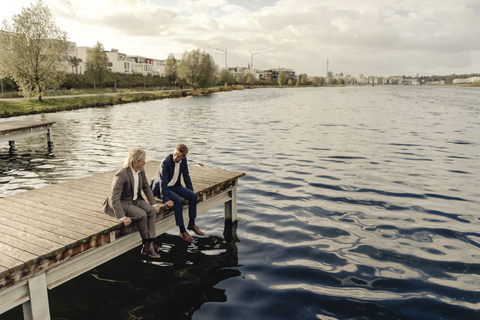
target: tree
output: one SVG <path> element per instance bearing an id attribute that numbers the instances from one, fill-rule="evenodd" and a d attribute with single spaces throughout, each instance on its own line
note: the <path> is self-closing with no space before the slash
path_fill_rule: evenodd
<path id="1" fill-rule="evenodd" d="M 315 86 L 319 86 L 321 81 L 320 82 L 320 78 L 316 76 L 312 79 L 312 84 Z"/>
<path id="2" fill-rule="evenodd" d="M 246 82 L 250 85 L 254 85 L 255 83 L 255 76 L 250 72 L 249 71 L 246 75 Z"/>
<path id="3" fill-rule="evenodd" d="M 339 84 L 342 85 L 346 84 L 345 83 L 345 81 L 343 78 L 339 80 Z"/>
<path id="4" fill-rule="evenodd" d="M 178 70 L 177 61 L 172 53 L 170 53 L 167 59 L 167 61 L 165 67 L 165 75 L 167 79 L 167 80 L 171 85 L 175 85 L 177 84 L 178 76 Z"/>
<path id="5" fill-rule="evenodd" d="M 78 66 L 79 66 L 81 62 L 83 62 L 81 58 L 78 58 L 74 56 L 72 56 L 68 58 L 68 61 L 72 67 L 73 68 L 75 68 L 75 74 L 78 74 Z"/>
<path id="6" fill-rule="evenodd" d="M 308 79 L 307 74 L 304 73 L 301 78 L 301 83 L 302 85 L 306 85 L 308 83 Z"/>
<path id="7" fill-rule="evenodd" d="M 236 79 L 235 79 L 237 83 L 242 84 L 246 83 L 245 82 L 245 78 L 244 74 L 240 73 L 239 72 L 236 76 Z"/>
<path id="8" fill-rule="evenodd" d="M 328 82 L 329 85 L 333 85 L 337 84 L 337 80 L 335 78 L 331 77 L 330 78 Z"/>
<path id="9" fill-rule="evenodd" d="M 290 87 L 291 85 L 292 87 L 293 83 L 292 79 L 289 79 L 288 82 L 287 82 Z"/>
<path id="10" fill-rule="evenodd" d="M 283 71 L 283 70 L 279 73 L 278 78 L 278 83 L 281 87 L 282 86 L 285 84 L 286 80 L 286 75 Z"/>
<path id="11" fill-rule="evenodd" d="M 323 86 L 325 82 L 325 78 L 324 77 L 320 77 L 319 80 L 319 85 L 322 86 Z"/>
<path id="12" fill-rule="evenodd" d="M 11 24 L 4 19 L 0 39 L 0 67 L 3 71 L 5 77 L 10 77 L 18 84 L 23 96 L 36 96 L 40 101 L 45 90 L 58 88 L 65 78 L 67 65 L 64 60 L 67 55 L 68 36 L 66 32 L 60 29 L 57 25 L 47 6 L 43 4 L 42 0 L 38 0 L 36 4 L 26 8 L 22 7 L 21 13 L 13 15 Z"/>
<path id="13" fill-rule="evenodd" d="M 202 53 L 201 66 L 201 71 L 200 78 L 198 82 L 198 86 L 202 88 L 207 88 L 216 84 L 218 80 L 216 77 L 216 75 L 218 68 L 213 58 L 210 54 L 204 52 Z"/>
<path id="14" fill-rule="evenodd" d="M 110 65 L 109 60 L 106 54 L 103 44 L 98 41 L 92 49 L 92 50 L 87 53 L 86 66 L 85 64 L 86 73 L 89 78 L 93 79 L 94 83 L 94 87 L 95 89 L 97 80 L 101 88 L 103 87 L 103 82 L 107 80 L 110 74 Z"/>
<path id="15" fill-rule="evenodd" d="M 229 84 L 232 82 L 233 82 L 233 77 L 231 73 L 226 69 L 222 69 L 218 74 L 218 81 L 220 85 Z"/>
<path id="16" fill-rule="evenodd" d="M 296 83 L 296 87 L 300 87 L 301 83 L 301 75 L 300 75 L 297 80 Z"/>
<path id="17" fill-rule="evenodd" d="M 216 83 L 216 79 L 215 75 L 217 68 L 212 57 L 208 53 L 202 52 L 198 49 L 189 52 L 187 51 L 183 54 L 182 59 L 179 65 L 178 69 L 178 73 L 179 77 L 194 87 L 201 87 L 205 88 Z"/>

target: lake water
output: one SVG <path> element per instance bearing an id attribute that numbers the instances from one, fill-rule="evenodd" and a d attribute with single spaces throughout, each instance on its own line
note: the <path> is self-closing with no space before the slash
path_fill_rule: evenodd
<path id="1" fill-rule="evenodd" d="M 52 319 L 455 319 L 479 319 L 480 312 L 480 88 L 408 86 L 376 86 L 370 87 L 263 89 L 237 91 L 209 95 L 14 118 L 55 121 L 53 152 L 48 152 L 45 138 L 40 136 L 17 141 L 17 152 L 11 155 L 7 144 L 0 147 L 0 197 L 119 168 L 127 151 L 136 146 L 147 150 L 147 160 L 161 160 L 181 141 L 191 149 L 188 158 L 191 166 L 208 166 L 246 172 L 238 187 L 238 217 L 237 238 L 224 233 L 223 206 L 198 217 L 197 224 L 209 235 L 190 245 L 181 241 L 176 229 L 157 237 L 156 243 L 162 246 L 162 261 L 174 263 L 172 267 L 161 267 L 139 254 L 140 247 L 96 268 L 49 292 Z M 0 320 L 21 318 L 21 307 L 1 315 Z"/>

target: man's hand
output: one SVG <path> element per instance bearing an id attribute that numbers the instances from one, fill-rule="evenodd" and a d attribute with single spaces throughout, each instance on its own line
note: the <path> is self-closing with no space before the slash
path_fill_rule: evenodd
<path id="1" fill-rule="evenodd" d="M 167 201 L 166 204 L 170 207 L 174 206 L 174 202 L 171 200 Z"/>
<path id="2" fill-rule="evenodd" d="M 126 226 L 130 225 L 132 221 L 129 217 L 125 217 L 122 221 L 124 224 L 124 226 Z"/>
<path id="3" fill-rule="evenodd" d="M 156 213 L 159 213 L 160 207 L 158 206 L 154 206 L 154 207 L 156 211 Z"/>

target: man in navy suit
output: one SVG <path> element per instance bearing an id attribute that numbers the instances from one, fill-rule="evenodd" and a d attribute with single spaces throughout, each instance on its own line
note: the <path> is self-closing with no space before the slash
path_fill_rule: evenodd
<path id="1" fill-rule="evenodd" d="M 174 153 L 167 156 L 162 162 L 156 175 L 150 185 L 154 195 L 161 198 L 165 204 L 170 207 L 174 206 L 176 224 L 180 229 L 180 236 L 184 241 L 192 243 L 196 241 L 190 235 L 185 228 L 182 212 L 183 206 L 182 197 L 189 201 L 189 221 L 187 229 L 192 231 L 198 235 L 205 235 L 195 224 L 197 200 L 197 195 L 194 191 L 189 173 L 186 156 L 188 152 L 187 146 L 183 144 L 178 144 Z M 181 180 L 182 176 L 185 183 L 185 188 L 181 184 Z"/>

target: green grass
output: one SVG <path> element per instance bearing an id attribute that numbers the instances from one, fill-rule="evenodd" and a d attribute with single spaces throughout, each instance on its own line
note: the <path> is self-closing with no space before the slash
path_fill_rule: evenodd
<path id="1" fill-rule="evenodd" d="M 94 96 L 76 97 L 52 99 L 45 99 L 41 101 L 37 99 L 23 100 L 16 100 L 0 101 L 0 118 L 31 114 L 46 113 L 80 109 L 84 108 L 101 107 L 133 102 L 147 101 L 168 98 L 168 92 L 164 92 L 131 94 L 103 95 Z"/>
<path id="2" fill-rule="evenodd" d="M 97 96 L 71 97 L 65 96 L 64 98 L 48 99 L 39 100 L 35 98 L 27 100 L 23 99 L 13 100 L 0 100 L 0 118 L 4 118 L 23 115 L 56 112 L 86 108 L 104 107 L 119 104 L 138 102 L 170 98 L 177 98 L 192 95 L 192 90 L 177 90 L 153 91 L 147 91 L 136 93 L 127 93 L 130 92 L 139 92 L 134 89 L 123 89 L 114 95 L 106 95 L 103 93 L 111 93 L 112 90 L 106 89 L 102 94 L 97 90 L 91 90 Z M 200 94 L 206 94 L 223 91 L 223 87 L 216 87 L 197 91 Z M 91 94 L 90 90 L 77 90 L 69 90 L 69 95 L 74 95 Z"/>

